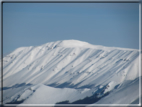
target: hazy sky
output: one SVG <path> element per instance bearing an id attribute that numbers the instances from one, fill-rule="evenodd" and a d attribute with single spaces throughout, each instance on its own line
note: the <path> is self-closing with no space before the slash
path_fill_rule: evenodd
<path id="1" fill-rule="evenodd" d="M 139 48 L 139 3 L 4 3 L 3 6 L 3 53 L 6 54 L 10 52 L 19 47 L 28 46 L 37 46 L 49 42 L 61 40 L 74 39 L 88 42 L 95 45 L 102 45 L 112 47 L 134 48 L 137 49 Z"/>

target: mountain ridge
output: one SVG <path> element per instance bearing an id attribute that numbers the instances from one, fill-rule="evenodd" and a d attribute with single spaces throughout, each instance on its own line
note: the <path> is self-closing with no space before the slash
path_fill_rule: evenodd
<path id="1" fill-rule="evenodd" d="M 61 71 L 64 67 L 69 65 L 68 64 L 72 65 L 73 68 L 79 64 L 80 63 L 84 63 L 84 65 L 86 61 L 86 65 L 89 60 L 89 63 L 91 62 L 92 58 L 96 56 L 96 58 L 94 64 L 96 61 L 100 61 L 100 63 L 104 63 L 99 60 L 102 59 L 106 57 L 106 56 L 110 56 L 112 53 L 113 55 L 117 54 L 117 52 L 125 54 L 137 53 L 138 56 L 138 51 L 136 50 L 118 50 L 116 49 L 104 50 L 101 48 L 97 49 L 99 48 L 91 49 L 93 48 L 77 48 L 59 47 L 60 46 L 64 45 L 69 41 L 59 41 L 55 42 L 52 42 L 42 45 L 38 47 L 33 47 L 31 46 L 23 50 L 23 48 L 19 48 L 19 49 L 13 52 L 13 53 L 17 53 L 4 58 L 4 66 L 6 63 L 8 61 L 14 60 L 10 63 L 14 63 L 15 60 L 13 59 L 17 57 L 17 56 L 22 58 L 20 62 L 16 64 L 17 68 L 20 63 L 24 66 L 18 69 L 17 70 L 15 66 L 15 69 L 16 71 L 13 71 L 13 73 L 19 70 L 25 67 L 28 68 L 30 71 L 30 68 L 31 68 L 29 64 L 35 64 L 36 62 L 44 60 L 44 63 L 48 63 L 47 65 L 45 64 L 42 65 L 39 70 L 41 69 L 42 71 L 45 67 L 44 66 L 50 65 L 54 66 L 51 64 L 50 63 L 56 60 L 53 59 L 57 59 L 57 61 L 61 63 L 57 64 L 55 64 L 57 66 L 52 70 L 57 73 L 57 71 Z M 129 59 L 129 56 L 126 57 L 128 58 L 119 58 L 121 59 L 117 62 L 121 61 Z M 74 41 L 74 40 L 72 41 L 77 43 L 76 44 L 80 43 L 80 41 Z M 81 42 L 81 45 L 84 45 L 84 42 Z M 90 64 L 89 64 L 90 68 L 87 69 L 91 69 L 91 67 Z M 74 61 L 74 64 L 71 64 L 72 62 L 73 61 Z M 92 68 L 93 70 L 94 67 L 92 67 Z M 47 56 L 48 58 L 45 58 Z M 97 57 L 99 57 L 99 59 L 98 59 Z M 26 67 L 28 65 L 29 67 Z M 11 71 L 10 75 L 12 73 Z M 85 44 L 86 46 L 86 41 Z M 92 54 L 91 56 L 89 55 Z M 105 60 L 108 61 L 110 60 Z M 5 70 L 5 65 L 4 67 Z M 45 59 L 43 59 L 44 57 Z M 7 60 L 5 60 L 6 58 Z M 50 61 L 51 58 L 51 62 Z M 72 60 L 73 58 L 74 60 Z M 100 64 L 99 66 L 101 66 Z M 49 68 L 48 70 L 50 70 Z M 88 43 L 87 44 L 88 46 Z M 51 56 L 53 57 L 50 57 Z M 81 68 L 80 69 L 81 71 Z M 55 77 L 55 74 L 54 75 Z"/>
<path id="2" fill-rule="evenodd" d="M 42 84 L 45 86 L 50 86 L 56 88 L 66 88 L 83 89 L 87 88 L 92 90 L 90 91 L 95 91 L 94 89 L 101 87 L 106 87 L 108 84 L 112 87 L 98 94 L 102 97 L 105 92 L 113 90 L 116 85 L 119 89 L 128 81 L 133 81 L 134 79 L 139 77 L 139 59 L 140 55 L 138 50 L 128 49 L 123 48 L 123 49 L 107 47 L 92 45 L 88 43 L 74 40 L 66 40 L 62 41 L 51 42 L 35 47 L 31 46 L 26 48 L 22 47 L 14 51 L 10 54 L 3 58 L 3 87 L 10 87 L 5 90 L 6 96 L 10 96 L 6 92 L 12 89 L 16 84 L 22 86 L 19 84 L 29 84 L 33 85 Z M 28 93 L 34 93 L 28 90 L 24 95 Z M 24 85 L 21 87 L 28 87 L 30 86 Z M 45 88 L 40 88 L 39 92 L 40 91 Z M 6 103 L 9 100 L 5 100 Z M 47 88 L 49 89 L 49 87 L 44 87 Z M 23 91 L 19 93 L 23 93 Z M 13 97 L 16 98 L 18 97 Z"/>
<path id="3" fill-rule="evenodd" d="M 137 49 L 125 48 L 115 47 L 111 47 L 99 45 L 94 45 L 87 42 L 76 40 L 72 39 L 70 40 L 62 40 L 51 42 L 46 43 L 38 46 L 34 46 L 20 47 L 11 52 L 10 54 L 14 52 L 15 51 L 20 51 L 26 48 L 36 48 L 47 47 L 51 49 L 55 48 L 56 47 L 74 48 L 80 48 L 78 47 L 83 48 L 95 48 L 96 49 L 97 48 L 106 49 L 104 48 L 108 49 L 112 49 L 127 50 L 135 50 L 140 51 Z"/>

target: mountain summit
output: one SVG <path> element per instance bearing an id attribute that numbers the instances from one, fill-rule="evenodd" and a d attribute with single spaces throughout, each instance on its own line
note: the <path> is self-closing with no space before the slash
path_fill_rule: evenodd
<path id="1" fill-rule="evenodd" d="M 64 40 L 62 41 L 56 46 L 65 47 L 71 48 L 76 47 L 83 47 L 90 48 L 94 47 L 94 46 L 86 42 L 81 41 L 77 40 Z"/>

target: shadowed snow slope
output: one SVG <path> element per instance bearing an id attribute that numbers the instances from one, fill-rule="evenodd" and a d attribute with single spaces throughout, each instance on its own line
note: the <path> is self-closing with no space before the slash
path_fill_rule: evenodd
<path id="1" fill-rule="evenodd" d="M 62 95 L 63 100 L 67 100 L 72 101 L 75 95 L 81 96 L 76 93 L 77 89 L 82 89 L 86 88 L 91 89 L 95 89 L 99 87 L 103 87 L 107 84 L 109 88 L 105 89 L 103 94 L 112 90 L 117 84 L 119 89 L 127 81 L 132 81 L 139 77 L 139 51 L 135 49 L 128 49 L 122 48 L 108 47 L 93 45 L 89 44 L 89 43 L 76 40 L 63 40 L 65 41 L 60 41 L 47 43 L 43 45 L 35 47 L 32 46 L 28 47 L 22 47 L 17 49 L 8 55 L 3 58 L 3 86 L 10 88 L 4 91 L 5 95 L 4 96 L 5 102 L 11 101 L 13 100 L 5 100 L 9 97 L 15 98 L 17 102 L 19 97 L 13 97 L 17 95 L 22 95 L 25 91 L 19 91 L 15 94 L 6 94 L 6 91 L 10 90 L 15 84 L 22 84 L 22 83 L 35 85 L 38 84 L 45 84 L 38 88 L 36 93 L 32 94 L 30 91 L 26 91 L 27 94 L 23 94 L 23 98 L 28 99 L 25 95 L 29 94 L 28 95 L 29 100 L 25 101 L 25 103 L 37 103 L 32 99 L 40 89 L 40 96 L 42 92 L 42 90 L 46 89 L 50 91 L 50 89 L 56 91 L 55 87 L 65 91 L 67 90 L 61 88 L 73 88 L 71 92 L 69 92 L 66 96 L 72 94 L 73 97 L 70 99 L 66 99 L 69 97 L 63 97 Z M 48 103 L 56 103 L 56 101 L 48 100 Z M 44 92 L 47 93 L 47 99 L 51 97 L 50 93 Z M 87 95 L 86 93 L 77 99 L 83 98 Z M 39 103 L 44 103 L 43 99 L 36 102 Z M 94 91 L 91 90 L 89 93 Z M 48 86 L 52 86 L 52 88 Z"/>

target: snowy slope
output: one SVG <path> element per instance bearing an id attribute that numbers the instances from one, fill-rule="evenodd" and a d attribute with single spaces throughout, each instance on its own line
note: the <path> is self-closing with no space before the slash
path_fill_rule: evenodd
<path id="1" fill-rule="evenodd" d="M 6 104 L 6 102 L 17 101 L 23 93 L 23 97 L 20 98 L 27 99 L 22 103 L 40 103 L 38 104 L 44 103 L 48 104 L 55 103 L 59 101 L 69 100 L 71 103 L 76 94 L 78 100 L 87 96 L 91 96 L 93 92 L 95 93 L 100 87 L 104 87 L 108 84 L 109 88 L 106 88 L 101 96 L 110 91 L 114 89 L 115 86 L 118 86 L 119 89 L 123 87 L 125 82 L 129 81 L 133 81 L 139 77 L 139 51 L 134 49 L 129 49 L 112 47 L 108 47 L 93 45 L 86 42 L 75 40 L 65 40 L 63 41 L 59 41 L 47 43 L 40 46 L 34 47 L 33 46 L 27 47 L 21 47 L 15 50 L 11 53 L 3 58 L 3 86 L 5 87 L 4 94 L 4 100 Z M 54 97 L 50 100 L 46 101 L 36 99 L 38 95 L 42 95 L 41 93 L 46 93 L 40 99 L 46 98 L 44 97 L 48 95 L 47 99 L 51 97 L 51 93 L 48 93 L 51 89 L 54 93 L 62 91 L 65 94 L 61 94 L 63 99 L 59 100 L 53 101 Z M 38 84 L 43 84 L 38 87 L 35 92 L 28 91 L 28 88 Z M 86 94 L 78 94 L 80 93 L 79 89 L 85 90 L 86 88 L 91 90 Z M 70 99 L 66 99 L 68 95 L 72 95 Z M 69 92 L 67 96 L 66 90 Z M 14 89 L 18 91 L 14 92 Z M 49 90 L 47 93 L 45 90 Z M 132 101 L 128 101 L 129 104 Z M 26 94 L 24 93 L 27 89 Z M 68 88 L 66 89 L 63 88 Z"/>
<path id="2" fill-rule="evenodd" d="M 67 88 L 59 89 L 61 88 L 55 88 L 43 85 L 40 85 L 39 87 L 30 98 L 24 101 L 23 103 L 26 104 L 32 103 L 33 104 L 54 104 L 61 101 L 68 100 L 71 102 L 72 102 L 79 99 L 86 97 L 87 95 L 91 95 L 91 93 L 90 89 L 79 90 Z M 18 100 L 24 99 L 22 95 Z M 22 94 L 24 95 L 28 94 L 27 92 L 27 91 Z"/>
<path id="3" fill-rule="evenodd" d="M 103 104 L 101 103 L 110 104 L 129 104 L 133 102 L 134 100 L 138 98 L 139 94 L 139 87 L 138 89 L 139 85 L 139 79 L 138 78 L 134 80 L 136 81 L 130 82 L 132 81 L 127 81 L 127 83 L 120 88 L 116 90 L 113 90 L 112 94 L 111 92 L 110 95 L 103 98 L 97 102 L 95 103 L 98 104 Z"/>

